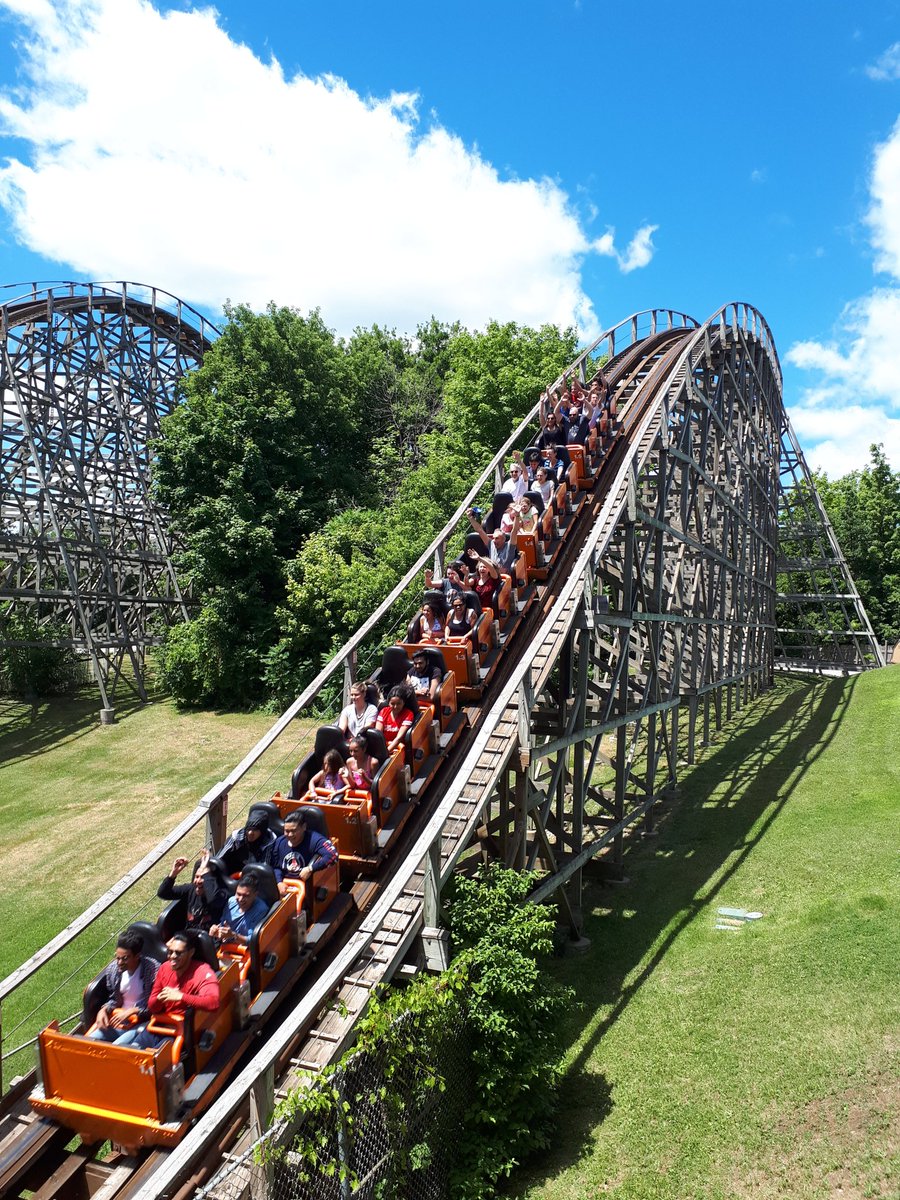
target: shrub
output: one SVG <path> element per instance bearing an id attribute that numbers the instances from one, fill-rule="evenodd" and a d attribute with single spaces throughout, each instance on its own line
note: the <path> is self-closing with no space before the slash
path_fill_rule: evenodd
<path id="1" fill-rule="evenodd" d="M 3 694 L 20 697 L 41 697 L 72 692 L 84 679 L 84 667 L 71 647 L 53 645 L 55 642 L 70 641 L 71 633 L 62 621 L 52 621 L 40 624 L 31 613 L 8 613 L 0 618 L 0 690 Z M 10 642 L 29 642 L 33 645 L 11 645 Z"/>

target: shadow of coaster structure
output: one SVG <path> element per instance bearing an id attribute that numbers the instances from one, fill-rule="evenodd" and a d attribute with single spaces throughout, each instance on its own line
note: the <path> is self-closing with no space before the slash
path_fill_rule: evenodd
<path id="1" fill-rule="evenodd" d="M 43 642 L 8 641 L 4 644 L 66 646 L 88 660 L 101 694 L 104 717 L 111 719 L 117 686 L 125 685 L 145 700 L 144 661 L 146 648 L 158 641 L 159 628 L 186 619 L 187 611 L 171 560 L 172 542 L 164 516 L 149 494 L 150 442 L 158 435 L 160 419 L 174 408 L 178 380 L 198 365 L 218 331 L 198 313 L 167 292 L 144 285 L 66 282 L 47 286 L 13 285 L 0 290 L 2 329 L 0 463 L 0 616 L 25 612 L 55 632 Z M 68 638 L 58 635 L 61 625 L 69 630 Z"/>

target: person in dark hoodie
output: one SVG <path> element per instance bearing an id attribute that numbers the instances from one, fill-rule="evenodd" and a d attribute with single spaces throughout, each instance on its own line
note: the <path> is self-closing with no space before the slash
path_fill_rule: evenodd
<path id="1" fill-rule="evenodd" d="M 224 844 L 216 857 L 222 862 L 229 875 L 240 874 L 246 865 L 256 863 L 270 864 L 276 836 L 269 828 L 266 811 L 257 810 L 250 813 L 244 826 L 234 831 Z"/>
<path id="2" fill-rule="evenodd" d="M 209 851 L 204 851 L 194 866 L 193 882 L 189 884 L 175 884 L 175 880 L 188 864 L 188 858 L 180 857 L 175 859 L 171 870 L 159 886 L 157 894 L 159 898 L 168 901 L 186 898 L 187 908 L 185 923 L 187 929 L 208 932 L 212 924 L 218 924 L 222 919 L 228 894 L 208 867 Z"/>

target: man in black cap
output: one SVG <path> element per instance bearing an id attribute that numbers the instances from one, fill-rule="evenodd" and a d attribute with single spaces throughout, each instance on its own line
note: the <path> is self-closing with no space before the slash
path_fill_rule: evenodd
<path id="1" fill-rule="evenodd" d="M 250 812 L 244 827 L 234 831 L 216 857 L 223 862 L 228 873 L 232 875 L 242 872 L 247 864 L 262 863 L 271 865 L 270 856 L 276 840 L 275 834 L 269 829 L 267 813 L 260 808 Z"/>

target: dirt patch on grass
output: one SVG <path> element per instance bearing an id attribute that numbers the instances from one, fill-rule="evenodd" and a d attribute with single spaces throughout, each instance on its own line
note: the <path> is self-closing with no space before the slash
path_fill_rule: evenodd
<path id="1" fill-rule="evenodd" d="M 752 1164 L 733 1171 L 726 1191 L 737 1200 L 766 1200 L 789 1197 L 793 1200 L 895 1200 L 900 1194 L 900 1079 L 896 1073 L 886 1071 L 861 1084 L 813 1101 L 780 1116 L 773 1127 L 770 1148 Z"/>

